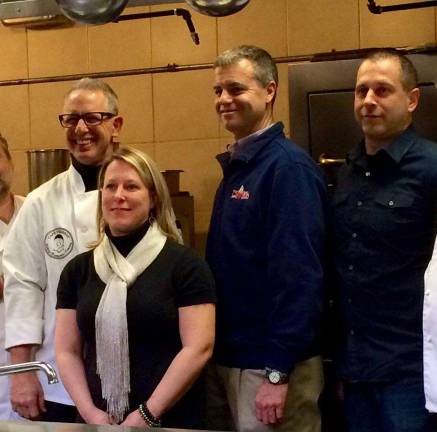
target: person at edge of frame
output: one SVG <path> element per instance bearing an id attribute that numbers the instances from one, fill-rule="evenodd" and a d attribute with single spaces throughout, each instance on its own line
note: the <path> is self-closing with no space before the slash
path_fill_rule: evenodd
<path id="1" fill-rule="evenodd" d="M 7 236 L 16 218 L 25 198 L 22 196 L 14 194 L 11 189 L 14 173 L 14 165 L 6 138 L 0 134 L 0 323 L 1 327 L 0 334 L 0 364 L 9 364 L 9 357 L 7 352 L 4 348 L 4 334 L 5 316 L 3 296 L 4 278 L 3 274 L 2 259 L 3 251 Z M 9 387 L 5 378 L 3 383 L 0 387 L 0 420 L 17 420 L 20 418 L 12 409 L 10 402 L 10 396 Z"/>
<path id="2" fill-rule="evenodd" d="M 435 238 L 437 193 L 437 145 L 419 136 L 412 125 L 413 113 L 418 106 L 420 94 L 416 69 L 409 59 L 397 51 L 384 49 L 371 52 L 358 68 L 355 90 L 355 117 L 365 137 L 347 156 L 346 162 L 340 171 L 336 190 L 332 201 L 333 223 L 332 255 L 334 266 L 334 282 L 340 319 L 339 338 L 336 356 L 336 370 L 341 381 L 348 432 L 426 432 L 432 430 L 432 418 L 425 408 L 422 355 L 422 310 L 424 290 L 424 273 L 430 259 Z"/>

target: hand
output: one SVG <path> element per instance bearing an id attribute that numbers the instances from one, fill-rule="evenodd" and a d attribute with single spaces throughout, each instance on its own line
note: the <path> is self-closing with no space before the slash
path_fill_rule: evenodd
<path id="1" fill-rule="evenodd" d="M 15 375 L 11 375 L 10 379 L 11 389 L 11 405 L 14 411 L 24 418 L 33 419 L 37 419 L 40 415 L 42 413 L 46 411 L 44 401 L 44 395 L 42 387 L 35 372 L 28 372 Z"/>
<path id="2" fill-rule="evenodd" d="M 83 418 L 87 424 L 100 425 L 104 425 L 115 424 L 115 423 L 111 421 L 109 414 L 104 411 L 99 409 L 95 406 L 93 409 L 88 412 L 84 415 L 82 415 Z"/>
<path id="3" fill-rule="evenodd" d="M 258 420 L 267 425 L 273 425 L 281 422 L 284 415 L 284 408 L 288 391 L 288 384 L 273 385 L 266 381 L 264 381 L 259 388 L 256 395 L 255 401 L 256 415 Z"/>
<path id="4" fill-rule="evenodd" d="M 121 426 L 129 426 L 134 427 L 149 428 L 150 426 L 146 424 L 146 423 L 141 416 L 138 411 L 139 410 L 134 410 L 136 411 L 131 412 L 126 418 L 120 425 Z"/>

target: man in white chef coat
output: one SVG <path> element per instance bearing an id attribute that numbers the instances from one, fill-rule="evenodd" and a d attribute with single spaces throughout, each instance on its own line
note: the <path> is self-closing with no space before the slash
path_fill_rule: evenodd
<path id="1" fill-rule="evenodd" d="M 424 388 L 426 404 L 425 407 L 432 415 L 432 419 L 433 425 L 437 428 L 437 242 L 435 242 L 432 257 L 425 273 L 424 282 L 425 282 L 423 312 L 423 356 L 424 378 Z"/>
<path id="2" fill-rule="evenodd" d="M 118 115 L 118 98 L 109 85 L 97 79 L 85 78 L 76 83 L 66 95 L 62 112 L 59 116 L 61 126 L 65 128 L 67 146 L 71 154 L 72 164 L 68 170 L 58 175 L 29 194 L 6 241 L 3 261 L 5 278 L 6 334 L 5 346 L 10 352 L 11 363 L 21 363 L 35 360 L 48 362 L 55 367 L 54 338 L 56 294 L 59 277 L 63 268 L 74 256 L 87 250 L 89 244 L 97 238 L 96 216 L 97 198 L 97 178 L 99 166 L 113 152 L 114 140 L 118 135 L 123 123 L 122 117 Z M 61 383 L 49 386 L 46 378 L 33 372 L 27 372 L 10 376 L 12 408 L 23 418 L 47 421 L 74 422 L 76 411 L 70 398 Z M 64 248 L 57 247 L 57 241 L 62 236 Z"/>

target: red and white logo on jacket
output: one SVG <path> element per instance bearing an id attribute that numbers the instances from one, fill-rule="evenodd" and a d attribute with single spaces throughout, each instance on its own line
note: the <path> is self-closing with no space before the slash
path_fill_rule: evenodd
<path id="1" fill-rule="evenodd" d="M 243 200 L 248 200 L 250 196 L 250 194 L 249 192 L 244 190 L 244 186 L 242 185 L 239 190 L 234 189 L 231 196 L 232 199 Z"/>

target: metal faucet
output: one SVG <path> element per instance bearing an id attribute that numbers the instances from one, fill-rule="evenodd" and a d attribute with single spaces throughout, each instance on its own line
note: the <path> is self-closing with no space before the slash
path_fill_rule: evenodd
<path id="1" fill-rule="evenodd" d="M 0 375 L 7 375 L 16 373 L 20 373 L 38 370 L 42 371 L 46 374 L 49 384 L 54 384 L 59 382 L 56 372 L 53 367 L 49 364 L 45 362 L 33 361 L 34 362 L 19 363 L 10 365 L 0 366 Z"/>

